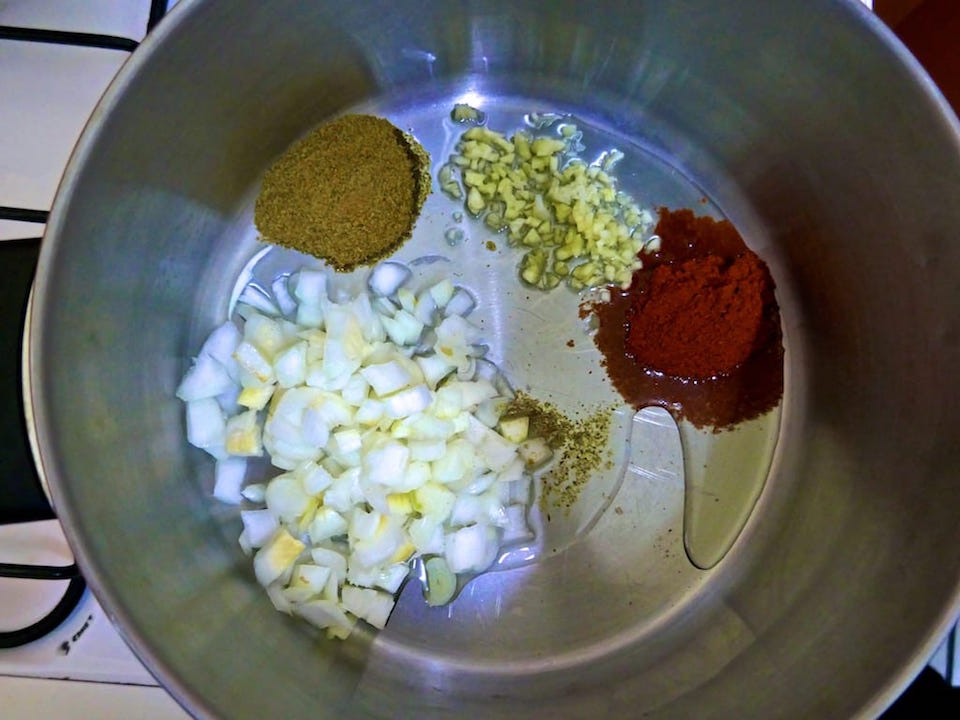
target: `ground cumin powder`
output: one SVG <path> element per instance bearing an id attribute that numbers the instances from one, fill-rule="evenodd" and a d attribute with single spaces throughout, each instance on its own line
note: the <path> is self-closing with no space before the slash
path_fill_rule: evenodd
<path id="1" fill-rule="evenodd" d="M 311 254 L 324 260 L 337 271 L 350 271 L 358 266 L 372 263 L 392 253 L 408 238 L 430 188 L 429 156 L 415 140 L 384 119 L 368 115 L 352 114 L 322 125 L 291 146 L 267 171 L 255 207 L 254 220 L 263 240 Z"/>
<path id="2" fill-rule="evenodd" d="M 519 390 L 504 412 L 504 418 L 523 416 L 529 417 L 529 438 L 542 438 L 558 457 L 553 466 L 540 476 L 541 490 L 540 501 L 542 509 L 558 508 L 568 515 L 586 484 L 597 472 L 612 467 L 608 447 L 613 408 L 599 408 L 587 417 L 571 419 L 551 403 L 537 399 Z"/>

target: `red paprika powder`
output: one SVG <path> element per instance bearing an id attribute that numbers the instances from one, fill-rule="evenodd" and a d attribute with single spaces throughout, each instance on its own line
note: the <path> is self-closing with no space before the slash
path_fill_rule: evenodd
<path id="1" fill-rule="evenodd" d="M 651 370 L 682 378 L 703 379 L 728 374 L 748 358 L 755 346 L 763 316 L 765 273 L 760 260 L 754 254 L 744 254 L 729 261 L 717 256 L 698 257 L 681 263 L 660 265 L 653 272 L 644 290 L 637 294 L 627 316 L 626 352 L 640 365 Z"/>
<path id="2" fill-rule="evenodd" d="M 609 378 L 624 398 L 634 406 L 661 405 L 699 426 L 725 427 L 760 415 L 778 404 L 783 388 L 783 354 L 779 313 L 772 279 L 764 262 L 748 248 L 730 221 L 695 216 L 692 211 L 661 208 L 656 233 L 661 240 L 658 252 L 641 256 L 645 267 L 636 272 L 629 290 L 614 294 L 609 302 L 586 308 L 598 317 L 598 331 L 594 339 L 603 353 Z"/>

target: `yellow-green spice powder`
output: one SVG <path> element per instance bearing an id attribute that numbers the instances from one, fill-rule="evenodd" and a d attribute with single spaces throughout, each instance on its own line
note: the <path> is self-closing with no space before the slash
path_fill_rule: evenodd
<path id="1" fill-rule="evenodd" d="M 408 238 L 430 189 L 429 156 L 416 140 L 384 119 L 369 115 L 351 114 L 322 125 L 294 144 L 267 170 L 255 206 L 254 221 L 263 240 L 311 254 L 322 259 L 338 271 L 349 271 L 359 266 L 370 264 L 391 254 Z"/>
<path id="2" fill-rule="evenodd" d="M 581 492 L 594 474 L 602 469 L 608 469 L 611 462 L 608 445 L 611 427 L 612 408 L 600 408 L 586 417 L 571 419 L 551 403 L 537 399 L 519 391 L 504 413 L 505 418 L 524 416 L 529 417 L 529 437 L 542 438 L 558 457 L 555 464 L 540 476 L 541 490 L 541 504 L 544 509 L 551 507 L 558 508 L 568 513 L 579 498 Z"/>

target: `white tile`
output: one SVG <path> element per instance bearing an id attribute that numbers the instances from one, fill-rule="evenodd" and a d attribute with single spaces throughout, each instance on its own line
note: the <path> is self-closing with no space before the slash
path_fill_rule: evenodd
<path id="1" fill-rule="evenodd" d="M 118 51 L 15 41 L 0 41 L 0 86 L 3 90 L 4 102 L 0 104 L 0 126 L 5 130 L 0 135 L 0 205 L 49 211 L 58 184 L 70 154 L 86 122 L 103 92 L 130 53 Z M 3 223 L 0 227 L 0 238 L 36 236 L 41 228 L 20 223 Z"/>
<path id="2" fill-rule="evenodd" d="M 61 625 L 43 638 L 19 647 L 0 649 L 0 676 L 21 676 L 80 680 L 96 682 L 153 685 L 157 683 L 121 638 L 94 596 L 88 590 L 74 611 Z M 73 557 L 57 520 L 36 522 L 0 526 L 0 561 L 33 564 L 69 565 Z M 57 603 L 65 587 L 63 582 L 10 579 L 0 579 L 0 596 L 3 610 L 0 629 L 11 630 L 37 620 Z"/>
<path id="3" fill-rule="evenodd" d="M 189 716 L 162 688 L 96 684 L 92 683 L 0 677 L 0 704 L 3 708 L 3 720 L 36 720 L 40 718 L 54 718 L 73 720 L 94 718 L 101 720 L 189 720 Z"/>
<path id="4" fill-rule="evenodd" d="M 114 35 L 139 41 L 144 37 L 149 14 L 150 0 L 8 0 L 0 4 L 0 25 L 6 25 L 35 28 Z"/>
<path id="5" fill-rule="evenodd" d="M 40 224 L 0 220 L 0 241 L 37 238 L 43 236 L 45 225 Z M 0 205 L 2 205 L 2 198 L 0 198 Z"/>

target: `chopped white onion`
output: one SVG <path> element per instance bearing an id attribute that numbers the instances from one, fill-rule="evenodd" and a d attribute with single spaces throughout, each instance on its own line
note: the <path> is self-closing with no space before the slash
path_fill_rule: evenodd
<path id="1" fill-rule="evenodd" d="M 186 402 L 213 397 L 220 395 L 234 386 L 234 382 L 224 365 L 213 357 L 205 353 L 201 353 L 196 359 L 193 365 L 184 377 L 177 389 L 176 393 L 177 397 Z"/>
<path id="2" fill-rule="evenodd" d="M 406 387 L 412 382 L 413 378 L 408 369 L 395 360 L 375 365 L 370 365 L 360 370 L 360 375 L 369 383 L 375 394 L 381 397 L 393 393 Z"/>
<path id="3" fill-rule="evenodd" d="M 464 573 L 477 573 L 486 570 L 493 562 L 499 549 L 499 538 L 495 529 L 488 525 L 479 523 L 446 534 L 444 556 L 451 571 L 457 574 Z"/>
<path id="4" fill-rule="evenodd" d="M 471 313 L 475 308 L 477 303 L 475 298 L 469 291 L 462 287 L 457 287 L 452 296 L 445 306 L 444 311 L 447 315 L 457 315 L 465 317 Z"/>
<path id="5" fill-rule="evenodd" d="M 267 314 L 273 316 L 280 315 L 280 310 L 267 293 L 257 285 L 250 283 L 241 292 L 238 301 Z"/>
<path id="6" fill-rule="evenodd" d="M 249 545 L 253 548 L 260 548 L 268 541 L 279 528 L 279 522 L 277 516 L 268 509 L 259 509 L 255 510 L 241 510 L 241 518 Z"/>
<path id="7" fill-rule="evenodd" d="M 374 295 L 384 297 L 393 296 L 401 286 L 408 281 L 412 274 L 411 270 L 405 265 L 399 263 L 386 261 L 379 264 L 373 268 L 368 280 L 368 287 Z"/>
<path id="8" fill-rule="evenodd" d="M 241 503 L 243 498 L 241 491 L 247 467 L 246 459 L 238 457 L 229 457 L 216 462 L 215 471 L 215 482 L 213 492 L 214 497 L 224 503 L 237 505 Z"/>
<path id="9" fill-rule="evenodd" d="M 226 423 L 221 407 L 214 398 L 204 398 L 187 402 L 186 409 L 187 438 L 189 443 L 199 448 L 205 449 L 224 445 L 226 434 Z"/>
<path id="10" fill-rule="evenodd" d="M 321 270 L 313 270 L 304 268 L 298 272 L 294 294 L 301 304 L 317 306 L 328 300 L 327 289 L 327 273 Z"/>
<path id="11" fill-rule="evenodd" d="M 271 291 L 277 306 L 282 314 L 287 317 L 294 316 L 296 312 L 298 303 L 291 293 L 288 285 L 289 276 L 281 275 L 276 278 L 271 285 Z"/>
<path id="12" fill-rule="evenodd" d="M 426 385 L 420 385 L 400 391 L 383 399 L 385 416 L 395 419 L 406 417 L 426 410 L 433 401 L 433 397 Z"/>
<path id="13" fill-rule="evenodd" d="M 378 265 L 368 277 L 369 292 L 351 296 L 346 286 L 332 286 L 325 271 L 304 269 L 291 276 L 280 276 L 271 284 L 272 299 L 256 285 L 246 287 L 236 310 L 243 327 L 227 322 L 214 329 L 177 391 L 186 404 L 188 440 L 217 458 L 214 496 L 228 504 L 253 503 L 241 510 L 241 548 L 253 554 L 254 572 L 277 609 L 300 616 L 338 638 L 347 637 L 358 617 L 383 628 L 414 558 L 428 556 L 425 596 L 432 605 L 449 602 L 457 590 L 459 573 L 481 573 L 496 559 L 502 539 L 521 540 L 530 536 L 525 514 L 531 495 L 520 444 L 532 451 L 524 418 L 501 419 L 513 393 L 494 364 L 478 358 L 486 352 L 478 329 L 465 319 L 477 303 L 469 291 L 445 279 L 415 293 L 405 285 L 412 273 L 406 266 L 389 262 Z M 249 473 L 246 458 L 265 452 L 282 474 L 242 487 Z"/>
<path id="14" fill-rule="evenodd" d="M 242 338 L 242 334 L 233 322 L 227 321 L 213 330 L 201 348 L 201 354 L 207 354 L 228 368 L 234 353 Z"/>

